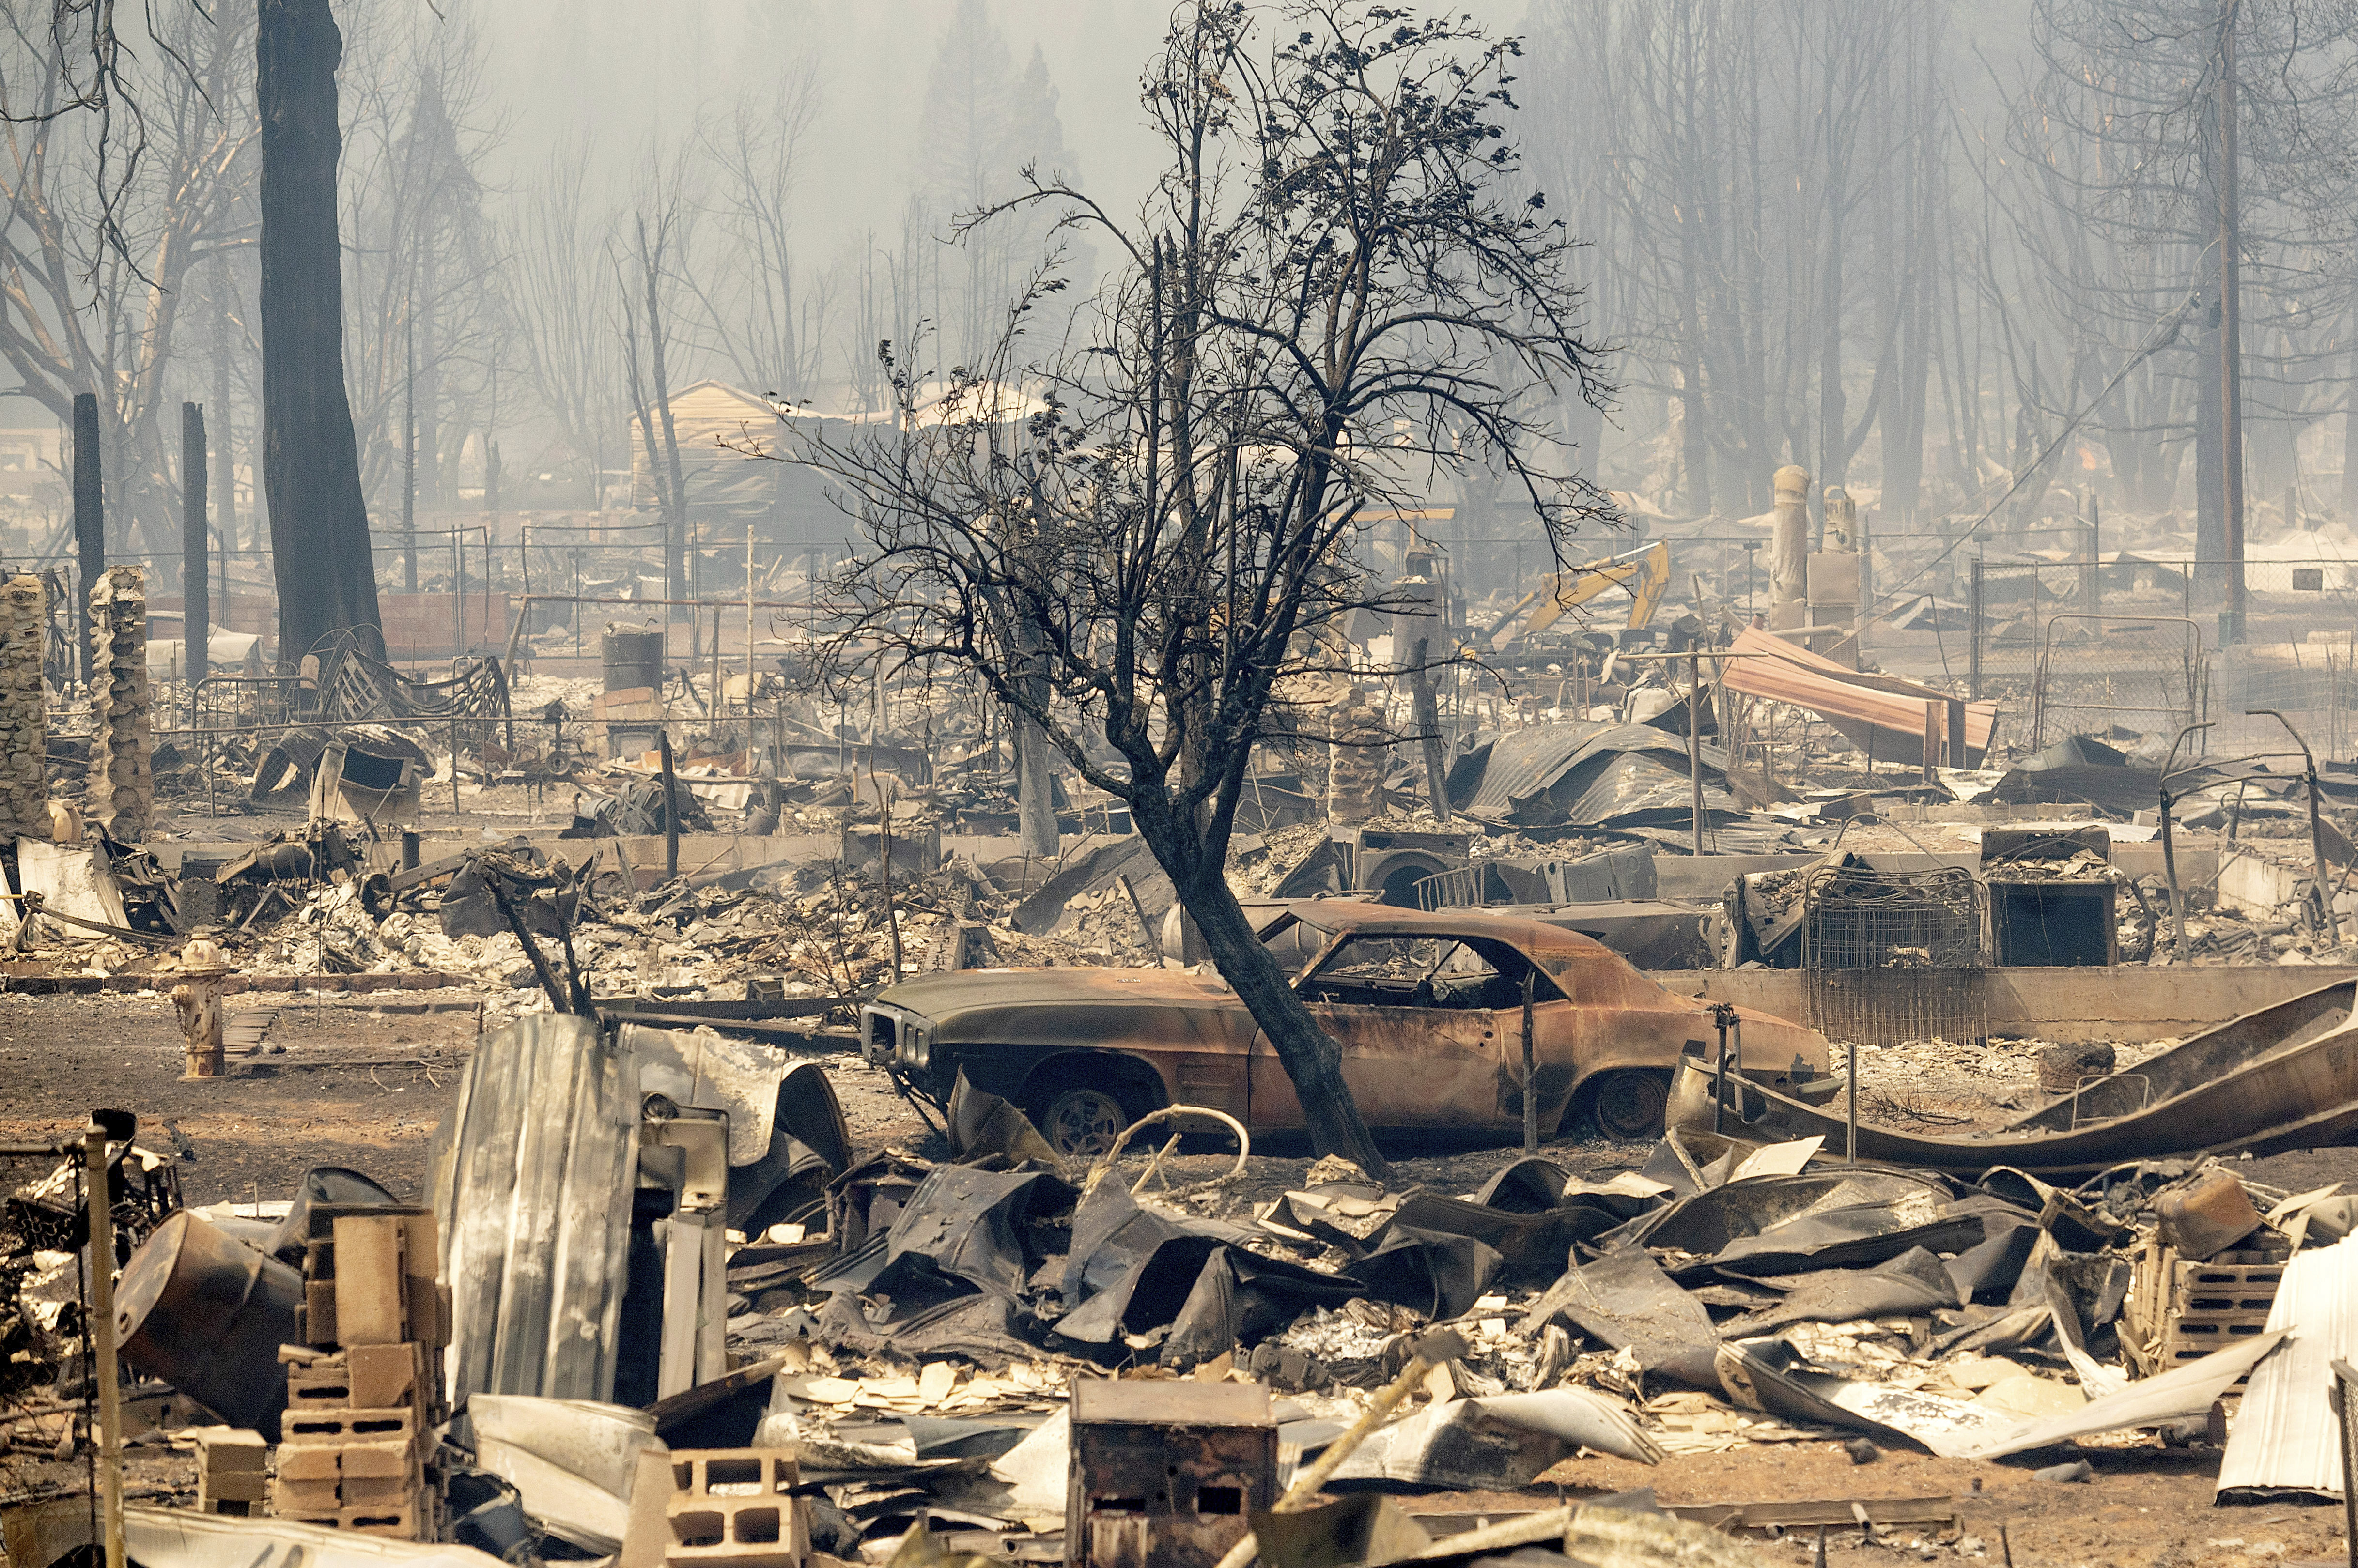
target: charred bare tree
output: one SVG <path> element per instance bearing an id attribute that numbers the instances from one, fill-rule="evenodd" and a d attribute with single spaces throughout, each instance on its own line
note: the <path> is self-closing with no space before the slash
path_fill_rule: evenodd
<path id="1" fill-rule="evenodd" d="M 1422 19 L 1396 8 L 1322 3 L 1259 6 L 1201 0 L 1182 7 L 1144 81 L 1144 103 L 1165 158 L 1154 192 L 1127 222 L 1065 180 L 1027 170 L 1027 195 L 969 217 L 968 226 L 1044 208 L 1118 262 L 1095 298 L 1063 329 L 1043 325 L 1063 281 L 1044 271 L 1013 305 L 994 351 L 934 388 L 906 343 L 884 352 L 899 414 L 892 428 L 846 438 L 789 419 L 775 453 L 828 473 L 872 546 L 835 584 L 849 622 L 842 662 L 942 660 L 975 673 L 1000 704 L 1029 719 L 1084 780 L 1122 800 L 1226 978 L 1292 1077 L 1316 1146 L 1383 1170 L 1341 1073 L 1339 1054 L 1255 935 L 1224 877 L 1234 816 L 1258 745 L 1302 724 L 1337 619 L 1379 600 L 1357 557 L 1368 513 L 1399 507 L 1435 468 L 1500 464 L 1541 535 L 1561 554 L 1577 524 L 1612 513 L 1531 410 L 1606 396 L 1571 274 L 1574 240 L 1518 178 L 1508 81 L 1516 46 L 1464 20 Z"/>
<path id="2" fill-rule="evenodd" d="M 337 168 L 341 149 L 336 77 L 342 40 L 327 0 L 260 0 L 257 43 L 257 89 L 262 125 L 260 313 L 264 367 L 263 481 L 267 499 L 279 608 L 279 658 L 290 665 L 338 632 L 350 631 L 365 651 L 383 658 L 384 650 L 354 430 L 344 379 L 342 296 L 337 206 Z"/>
<path id="3" fill-rule="evenodd" d="M 667 353 L 674 315 L 666 301 L 681 250 L 686 250 L 687 217 L 676 168 L 667 180 L 660 166 L 653 166 L 646 207 L 634 213 L 629 254 L 612 258 L 622 317 L 625 381 L 654 494 L 665 523 L 665 598 L 674 602 L 665 618 L 671 621 L 689 620 L 689 612 L 679 603 L 693 591 L 687 572 L 687 500 L 673 413 Z"/>

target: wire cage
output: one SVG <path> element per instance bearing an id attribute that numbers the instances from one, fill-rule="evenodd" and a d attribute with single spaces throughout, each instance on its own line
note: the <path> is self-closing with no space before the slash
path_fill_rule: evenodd
<path id="1" fill-rule="evenodd" d="M 1811 1024 L 1832 1039 L 1889 1046 L 1913 1040 L 1981 1041 L 1986 1037 L 1986 1010 L 1982 982 L 1987 891 L 1969 871 L 1952 868 L 1915 873 L 1885 873 L 1847 867 L 1827 867 L 1812 872 L 1803 886 L 1802 954 Z"/>

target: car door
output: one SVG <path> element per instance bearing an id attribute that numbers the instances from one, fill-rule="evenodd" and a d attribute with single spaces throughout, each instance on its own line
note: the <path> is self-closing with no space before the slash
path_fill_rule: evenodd
<path id="1" fill-rule="evenodd" d="M 1500 1016 L 1494 1007 L 1444 1004 L 1450 993 L 1447 966 L 1463 946 L 1440 936 L 1346 936 L 1306 969 L 1295 985 L 1316 1022 L 1340 1047 L 1342 1075 L 1364 1121 L 1373 1128 L 1489 1129 L 1509 1124 L 1499 1109 Z M 1252 1121 L 1262 1127 L 1298 1127 L 1304 1120 L 1293 1085 L 1264 1035 L 1257 1033 L 1249 1069 Z"/>

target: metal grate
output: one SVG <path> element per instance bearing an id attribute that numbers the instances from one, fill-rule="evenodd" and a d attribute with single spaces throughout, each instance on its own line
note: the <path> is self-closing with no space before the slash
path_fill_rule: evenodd
<path id="1" fill-rule="evenodd" d="M 1802 953 L 1809 1022 L 1830 1038 L 1888 1046 L 1914 1040 L 1979 1041 L 1986 1037 L 1986 1006 L 1982 979 L 1986 891 L 1971 873 L 1956 868 L 1920 873 L 1881 873 L 1849 868 L 1825 868 L 1812 872 L 1803 887 Z"/>
<path id="2" fill-rule="evenodd" d="M 1920 873 L 1883 873 L 1845 867 L 1827 867 L 1813 871 L 1803 886 L 1803 966 L 1812 969 L 1934 969 L 1979 968 L 1986 892 L 1969 871 L 1952 868 Z"/>

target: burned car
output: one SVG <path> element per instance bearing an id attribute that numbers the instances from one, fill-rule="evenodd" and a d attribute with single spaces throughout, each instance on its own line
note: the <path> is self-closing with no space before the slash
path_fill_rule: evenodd
<path id="1" fill-rule="evenodd" d="M 1521 1129 L 1527 985 L 1539 1120 L 1544 1130 L 1588 1129 L 1624 1141 L 1660 1133 L 1673 1068 L 1683 1053 L 1716 1055 L 1720 1035 L 1710 1005 L 1669 993 L 1596 941 L 1553 925 L 1467 909 L 1422 913 L 1356 902 L 1325 899 L 1290 905 L 1260 931 L 1264 943 L 1300 940 L 1302 925 L 1326 938 L 1293 983 L 1341 1054 L 1341 1072 L 1366 1122 L 1379 1130 L 1511 1132 Z M 946 1106 L 959 1077 L 1023 1107 L 1047 1139 L 1066 1155 L 1100 1152 L 1135 1118 L 1174 1102 L 1223 1110 L 1256 1131 L 1302 1128 L 1304 1118 L 1291 1080 L 1238 997 L 1215 974 L 1165 968 L 1050 968 L 951 972 L 907 981 L 882 990 L 861 1011 L 861 1050 L 911 1090 Z M 1824 1076 L 1828 1044 L 1813 1029 L 1740 1009 L 1742 1060 L 1760 1081 L 1784 1090 Z"/>

